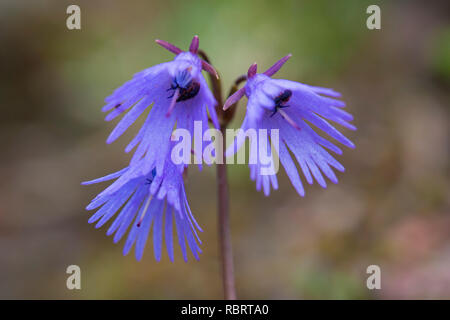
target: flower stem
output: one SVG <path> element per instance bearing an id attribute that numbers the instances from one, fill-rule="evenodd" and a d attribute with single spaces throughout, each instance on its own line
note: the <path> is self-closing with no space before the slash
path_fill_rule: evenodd
<path id="1" fill-rule="evenodd" d="M 223 283 L 224 297 L 227 300 L 236 300 L 236 295 L 233 260 L 231 234 L 230 231 L 230 225 L 229 202 L 230 204 L 227 171 L 225 162 L 224 148 L 218 151 L 218 155 L 223 161 L 217 161 L 216 167 L 218 196 L 218 223 L 219 245 L 221 260 L 222 279 Z M 218 104 L 216 109 L 220 123 L 220 128 L 223 138 L 223 146 L 226 147 L 225 132 L 226 128 L 231 119 L 229 116 L 227 117 L 223 110 L 223 102 L 221 84 L 220 79 L 210 76 L 213 92 Z M 206 62 L 211 63 L 208 57 L 201 49 L 197 52 Z"/>
<path id="2" fill-rule="evenodd" d="M 218 201 L 218 218 L 219 242 L 222 265 L 222 275 L 224 295 L 226 300 L 235 300 L 236 298 L 233 261 L 231 237 L 230 231 L 229 206 L 229 194 L 228 185 L 227 168 L 225 163 L 216 165 L 217 171 Z M 225 144 L 225 134 L 224 137 L 224 146 Z M 225 130 L 221 130 L 223 134 Z"/>

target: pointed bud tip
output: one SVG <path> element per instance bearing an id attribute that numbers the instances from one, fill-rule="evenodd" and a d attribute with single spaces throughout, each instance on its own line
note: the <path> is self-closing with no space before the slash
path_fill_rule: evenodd
<path id="1" fill-rule="evenodd" d="M 191 53 L 196 54 L 198 50 L 199 44 L 199 37 L 196 35 L 195 35 L 192 40 L 190 45 L 189 50 Z"/>
<path id="2" fill-rule="evenodd" d="M 203 60 L 202 61 L 202 69 L 214 76 L 217 78 L 215 79 L 219 79 L 219 76 L 216 70 L 210 64 Z"/>
<path id="3" fill-rule="evenodd" d="M 247 76 L 249 77 L 247 78 L 251 78 L 256 75 L 257 71 L 257 64 L 256 62 L 254 63 L 249 67 Z"/>
<path id="4" fill-rule="evenodd" d="M 171 44 L 163 40 L 157 39 L 155 41 L 156 43 L 164 48 L 169 51 L 177 55 L 182 52 L 182 50 Z"/>
<path id="5" fill-rule="evenodd" d="M 292 55 L 293 54 L 289 54 L 279 60 L 277 62 L 264 72 L 265 75 L 270 76 L 274 75 L 275 73 L 279 71 L 282 66 L 289 60 Z"/>
<path id="6" fill-rule="evenodd" d="M 292 54 L 290 53 L 284 57 L 283 59 L 286 63 L 292 56 Z"/>
<path id="7" fill-rule="evenodd" d="M 241 88 L 228 98 L 225 102 L 223 109 L 225 111 L 234 104 L 236 103 L 244 96 L 245 92 L 245 88 Z"/>

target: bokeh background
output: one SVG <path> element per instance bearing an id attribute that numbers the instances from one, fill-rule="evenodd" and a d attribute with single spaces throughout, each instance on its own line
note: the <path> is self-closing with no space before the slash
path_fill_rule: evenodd
<path id="1" fill-rule="evenodd" d="M 161 262 L 155 262 L 149 243 L 142 262 L 121 255 L 123 243 L 116 245 L 105 235 L 106 227 L 98 230 L 87 223 L 89 215 L 83 208 L 105 185 L 82 187 L 79 182 L 112 172 L 126 165 L 130 157 L 122 151 L 139 126 L 135 125 L 126 135 L 110 146 L 104 141 L 115 124 L 104 122 L 100 110 L 105 97 L 139 70 L 173 58 L 171 54 L 156 45 L 153 39 L 160 38 L 186 49 L 194 34 L 200 35 L 200 44 L 221 74 L 225 89 L 255 61 L 264 69 L 289 52 L 294 56 L 276 76 L 315 85 L 331 87 L 343 93 L 348 109 L 355 117 L 356 132 L 343 131 L 356 143 L 356 150 L 347 150 L 338 158 L 348 170 L 339 176 L 340 183 L 325 190 L 315 185 L 306 187 L 306 198 L 298 197 L 282 169 L 280 176 L 280 188 L 268 198 L 257 192 L 245 165 L 229 166 L 232 229 L 238 297 L 246 299 L 323 299 L 450 298 L 450 176 L 449 163 L 450 9 L 448 1 L 237 1 L 23 1 L 3 0 L 0 4 L 0 89 L 1 105 L 0 128 L 0 298 L 51 299 L 218 299 L 222 298 L 217 242 L 215 171 L 213 167 L 200 172 L 195 168 L 189 171 L 187 187 L 189 201 L 204 231 L 201 260 L 184 263 L 179 254 L 174 264 L 164 255 Z M 366 289 L 366 267 L 372 264 L 380 265 L 382 273 L 382 290 Z M 366 7 L 378 3 L 382 12 L 382 30 L 366 29 Z M 66 288 L 66 267 L 72 264 L 81 266 L 82 289 L 71 291 Z M 66 27 L 66 8 L 70 3 L 81 6 L 81 30 L 69 31 Z M 238 128 L 243 118 L 245 104 L 241 103 L 231 127 Z"/>

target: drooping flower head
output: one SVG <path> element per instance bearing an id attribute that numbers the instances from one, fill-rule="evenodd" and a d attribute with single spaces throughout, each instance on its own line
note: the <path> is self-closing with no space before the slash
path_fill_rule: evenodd
<path id="1" fill-rule="evenodd" d="M 107 235 L 114 235 L 114 242 L 117 243 L 128 232 L 123 252 L 126 256 L 135 243 L 135 259 L 140 260 L 143 254 L 145 245 L 152 225 L 154 255 L 156 260 L 160 261 L 163 242 L 163 233 L 170 261 L 174 261 L 173 229 L 175 228 L 184 260 L 187 261 L 186 241 L 195 258 L 199 260 L 200 246 L 201 242 L 196 231 L 202 231 L 193 216 L 187 201 L 182 174 L 177 166 L 167 157 L 163 172 L 159 176 L 156 167 L 148 172 L 142 170 L 144 159 L 139 160 L 135 166 L 129 166 L 119 171 L 98 179 L 82 183 L 87 185 L 116 179 L 111 185 L 93 199 L 86 209 L 91 210 L 98 209 L 91 217 L 89 223 L 96 223 L 96 228 L 100 228 L 114 217 L 114 220 L 107 231 Z"/>
<path id="2" fill-rule="evenodd" d="M 257 65 L 253 64 L 248 70 L 247 81 L 246 85 L 227 100 L 224 106 L 225 110 L 246 95 L 248 100 L 245 118 L 241 126 L 242 130 L 227 150 L 228 157 L 238 150 L 247 136 L 243 133 L 249 129 L 278 129 L 279 141 L 276 149 L 279 159 L 297 192 L 304 197 L 304 188 L 300 179 L 296 165 L 292 158 L 290 152 L 297 161 L 308 183 L 313 184 L 313 177 L 322 187 L 326 188 L 326 182 L 322 173 L 334 183 L 338 181 L 332 167 L 343 172 L 344 168 L 326 149 L 341 155 L 343 150 L 314 131 L 309 124 L 313 125 L 322 130 L 327 135 L 348 147 L 354 148 L 354 144 L 342 134 L 331 124 L 327 120 L 332 121 L 351 130 L 357 129 L 349 121 L 353 120 L 352 115 L 343 110 L 345 103 L 336 99 L 342 95 L 331 89 L 312 86 L 292 81 L 271 78 L 292 55 L 287 55 L 262 74 L 257 74 Z M 270 192 L 270 187 L 277 189 L 276 173 L 262 175 L 259 169 L 261 165 L 258 152 L 251 149 L 250 153 L 255 155 L 258 161 L 250 166 L 252 179 L 256 180 L 258 190 L 262 185 L 267 196 Z M 276 138 L 270 134 L 271 139 Z M 262 145 L 260 140 L 257 145 Z"/>
<path id="3" fill-rule="evenodd" d="M 194 121 L 201 121 L 203 131 L 207 131 L 208 123 L 208 113 L 214 125 L 218 128 L 218 119 L 214 108 L 217 103 L 202 74 L 202 69 L 217 76 L 215 69 L 197 56 L 199 40 L 196 35 L 192 40 L 189 50 L 185 52 L 162 40 L 156 40 L 156 42 L 176 55 L 174 60 L 151 67 L 135 74 L 133 78 L 115 90 L 113 94 L 105 99 L 106 105 L 102 108 L 103 112 L 111 111 L 106 117 L 107 122 L 128 111 L 120 121 L 107 139 L 107 143 L 111 143 L 124 133 L 127 129 L 147 108 L 152 107 L 143 125 L 138 133 L 125 149 L 127 153 L 137 146 L 131 161 L 131 166 L 145 157 L 146 171 L 155 166 L 158 176 L 163 170 L 163 166 L 169 147 L 169 142 L 174 126 L 181 129 L 187 129 L 193 136 Z"/>

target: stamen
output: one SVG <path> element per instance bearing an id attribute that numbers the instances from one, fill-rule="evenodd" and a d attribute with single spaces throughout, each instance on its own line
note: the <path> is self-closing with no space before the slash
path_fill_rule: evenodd
<path id="1" fill-rule="evenodd" d="M 169 117 L 171 114 L 174 108 L 176 103 L 179 96 L 180 89 L 178 88 L 177 88 L 174 93 L 172 97 L 171 103 L 168 110 L 166 114 L 166 117 Z"/>
<path id="2" fill-rule="evenodd" d="M 284 110 L 279 109 L 278 111 L 283 118 L 293 127 L 298 130 L 301 130 L 301 128 L 296 124 L 292 118 L 290 118 Z"/>
<path id="3" fill-rule="evenodd" d="M 145 217 L 145 215 L 148 209 L 150 203 L 153 197 L 154 196 L 150 195 L 145 205 L 144 209 L 140 218 L 137 224 L 137 227 L 140 227 L 144 217 Z"/>

